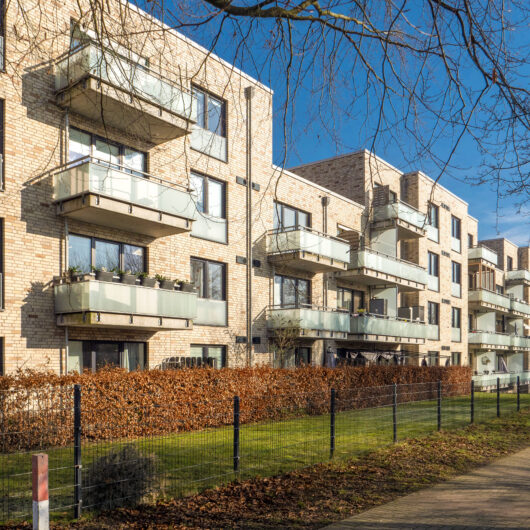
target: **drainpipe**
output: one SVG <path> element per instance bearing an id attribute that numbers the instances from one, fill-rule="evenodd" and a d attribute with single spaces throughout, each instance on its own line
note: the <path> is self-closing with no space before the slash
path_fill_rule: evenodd
<path id="1" fill-rule="evenodd" d="M 247 363 L 250 367 L 252 363 L 252 265 L 252 175 L 252 155 L 251 151 L 252 145 L 252 110 L 251 103 L 254 93 L 254 87 L 250 86 L 245 88 L 246 110 L 246 179 L 247 183 L 246 192 L 246 220 L 247 268 L 246 272 L 247 278 L 246 316 L 247 318 L 246 326 L 247 344 Z"/>
<path id="2" fill-rule="evenodd" d="M 66 273 L 69 267 L 68 252 L 69 234 L 68 221 L 67 217 L 64 217 L 64 261 L 65 267 L 64 269 Z M 68 162 L 69 154 L 69 114 L 67 109 L 65 116 L 65 131 L 64 152 L 63 156 L 64 160 L 64 164 Z M 65 330 L 65 358 L 64 362 L 65 370 L 65 374 L 69 373 L 68 372 L 68 368 L 69 346 L 68 347 L 69 337 L 68 328 L 66 325 Z M 61 373 L 62 371 L 62 362 L 61 364 Z"/>
<path id="3" fill-rule="evenodd" d="M 328 219 L 327 217 L 329 201 L 329 196 L 321 196 L 322 212 L 322 232 L 327 235 L 328 229 Z M 326 276 L 323 281 L 323 306 L 327 308 L 327 294 L 328 280 Z"/>

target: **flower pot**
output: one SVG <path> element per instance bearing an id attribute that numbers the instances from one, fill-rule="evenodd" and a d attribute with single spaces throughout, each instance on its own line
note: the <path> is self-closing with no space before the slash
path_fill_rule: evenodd
<path id="1" fill-rule="evenodd" d="M 155 287 L 156 283 L 156 279 L 154 278 L 146 277 L 142 277 L 140 278 L 141 284 L 142 286 L 149 287 Z"/>
<path id="2" fill-rule="evenodd" d="M 132 274 L 121 274 L 120 277 L 122 283 L 130 285 L 135 285 L 136 283 L 136 275 Z"/>
<path id="3" fill-rule="evenodd" d="M 101 281 L 113 282 L 114 273 L 113 272 L 105 271 L 96 271 L 96 280 Z"/>
<path id="4" fill-rule="evenodd" d="M 174 288 L 174 282 L 171 280 L 163 280 L 159 282 L 160 284 L 160 288 L 162 289 L 173 290 Z"/>
<path id="5" fill-rule="evenodd" d="M 180 283 L 181 289 L 184 292 L 196 292 L 196 288 L 193 284 L 189 283 L 182 283 L 181 285 Z"/>

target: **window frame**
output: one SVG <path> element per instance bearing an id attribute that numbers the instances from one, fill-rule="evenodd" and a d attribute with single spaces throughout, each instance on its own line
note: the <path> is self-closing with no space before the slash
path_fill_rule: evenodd
<path id="1" fill-rule="evenodd" d="M 439 326 L 440 324 L 440 304 L 437 302 L 428 301 L 427 310 L 428 308 L 428 324 L 431 325 L 435 325 Z M 435 308 L 435 310 L 434 314 L 436 318 L 435 317 L 435 322 L 431 321 L 431 317 L 432 313 L 431 311 L 431 307 Z"/>
<path id="2" fill-rule="evenodd" d="M 427 212 L 428 224 L 434 228 L 438 229 L 439 227 L 439 206 L 438 206 L 431 202 L 429 202 L 428 205 Z M 432 213 L 434 212 L 436 213 L 435 218 L 436 224 L 433 224 L 433 217 Z"/>
<path id="3" fill-rule="evenodd" d="M 194 278 L 192 268 L 192 262 L 198 262 L 202 264 L 202 280 L 207 296 L 201 296 L 200 286 L 194 284 L 197 289 L 198 298 L 209 300 L 223 301 L 227 301 L 227 268 L 225 263 L 217 261 L 204 259 L 205 258 L 190 257 L 190 268 L 191 280 L 193 281 Z M 221 265 L 222 267 L 222 298 L 220 299 L 211 297 L 210 294 L 211 289 L 210 284 L 208 281 L 208 272 L 210 264 Z"/>
<path id="4" fill-rule="evenodd" d="M 462 227 L 461 219 L 453 215 L 451 215 L 451 237 L 460 241 L 461 241 Z M 459 233 L 456 236 L 455 233 Z"/>
<path id="5" fill-rule="evenodd" d="M 308 279 L 285 275 L 279 274 L 274 274 L 273 281 L 273 285 L 276 285 L 276 277 L 281 278 L 280 299 L 278 304 L 274 298 L 274 307 L 291 308 L 297 308 L 303 305 L 311 306 L 312 296 L 312 281 Z M 284 283 L 284 280 L 295 280 L 295 303 L 293 304 L 291 303 L 287 304 L 283 302 L 284 296 L 284 291 L 283 287 Z M 306 282 L 308 287 L 307 291 L 308 295 L 308 302 L 300 302 L 299 296 L 300 290 L 298 287 L 298 282 Z M 272 294 L 275 295 L 275 292 Z"/>
<path id="6" fill-rule="evenodd" d="M 428 274 L 435 277 L 439 278 L 440 276 L 440 269 L 439 254 L 429 251 L 428 252 Z M 434 263 L 433 262 L 430 256 L 435 257 L 436 269 L 436 275 L 431 272 L 432 267 L 430 266 Z"/>
<path id="7" fill-rule="evenodd" d="M 506 265 L 506 270 L 508 271 L 512 271 L 513 269 L 513 259 L 511 256 L 507 256 Z"/>
<path id="8" fill-rule="evenodd" d="M 147 247 L 136 245 L 129 243 L 124 243 L 119 241 L 111 240 L 94 236 L 89 236 L 77 233 L 69 233 L 68 236 L 68 242 L 71 236 L 82 237 L 80 238 L 90 239 L 91 243 L 90 250 L 91 263 L 89 272 L 93 271 L 91 267 L 95 266 L 96 250 L 96 241 L 97 241 L 119 245 L 119 265 L 118 270 L 126 270 L 124 267 L 124 246 L 134 246 L 143 249 L 143 272 L 149 273 L 147 265 L 148 261 L 147 256 Z M 68 243 L 68 264 L 71 266 L 69 251 L 70 253 L 70 246 Z"/>
<path id="9" fill-rule="evenodd" d="M 190 174 L 190 188 L 191 186 L 191 175 L 203 179 L 203 184 L 202 189 L 203 195 L 202 200 L 204 211 L 199 210 L 199 212 L 212 217 L 220 219 L 227 219 L 227 187 L 226 182 L 209 176 L 191 169 Z M 222 185 L 221 207 L 222 217 L 215 216 L 209 212 L 209 180 Z"/>
<path id="10" fill-rule="evenodd" d="M 198 92 L 204 95 L 204 127 L 198 125 L 201 129 L 206 130 L 214 134 L 223 138 L 227 138 L 228 134 L 227 111 L 227 102 L 226 100 L 199 86 L 192 83 L 191 89 L 193 97 L 197 91 Z M 221 105 L 221 127 L 222 131 L 221 134 L 210 130 L 208 120 L 209 116 L 208 107 L 209 100 L 210 98 L 220 103 Z"/>
<path id="11" fill-rule="evenodd" d="M 461 364 L 461 352 L 451 352 L 451 366 L 460 366 Z M 455 356 L 459 356 L 456 358 L 458 359 L 456 363 L 455 362 Z"/>
<path id="12" fill-rule="evenodd" d="M 468 248 L 473 248 L 474 242 L 474 238 L 473 234 L 469 234 L 468 232 Z"/>
<path id="13" fill-rule="evenodd" d="M 227 346 L 219 344 L 198 344 L 190 343 L 190 358 L 191 356 L 191 348 L 202 348 L 202 356 L 203 362 L 208 359 L 207 351 L 211 348 L 222 348 L 221 359 L 221 366 L 215 368 L 218 369 L 223 368 L 227 366 Z"/>
<path id="14" fill-rule="evenodd" d="M 452 306 L 451 311 L 451 325 L 452 329 L 457 329 L 461 330 L 462 320 L 462 312 L 461 308 Z M 456 321 L 457 325 L 454 325 Z"/>
<path id="15" fill-rule="evenodd" d="M 311 213 L 301 209 L 279 201 L 273 201 L 273 229 L 280 231 L 293 230 L 297 230 L 302 228 L 312 229 L 312 217 Z M 295 212 L 295 224 L 291 226 L 285 226 L 284 218 L 284 214 L 285 208 L 289 208 Z M 300 225 L 299 220 L 299 213 L 306 215 L 308 220 L 308 226 Z M 277 218 L 279 222 L 279 226 L 274 227 L 274 222 Z M 275 212 L 279 212 L 277 216 L 275 216 Z"/>
<path id="16" fill-rule="evenodd" d="M 351 295 L 351 301 L 350 306 L 347 311 L 350 313 L 354 313 L 360 309 L 365 309 L 365 297 L 366 293 L 363 291 L 355 289 L 337 286 L 337 309 L 345 309 L 339 306 L 339 297 L 341 292 L 349 292 Z M 355 309 L 355 295 L 360 293 L 360 302 L 359 306 Z"/>
<path id="17" fill-rule="evenodd" d="M 462 264 L 458 262 L 454 261 L 452 261 L 451 274 L 451 282 L 460 285 L 462 284 Z M 454 279 L 457 278 L 457 280 Z"/>

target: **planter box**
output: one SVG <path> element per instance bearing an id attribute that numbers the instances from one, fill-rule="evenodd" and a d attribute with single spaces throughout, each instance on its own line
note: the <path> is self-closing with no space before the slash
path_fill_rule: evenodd
<path id="1" fill-rule="evenodd" d="M 171 280 L 164 280 L 159 282 L 160 283 L 160 287 L 161 289 L 174 290 L 175 283 Z"/>
<path id="2" fill-rule="evenodd" d="M 130 274 L 121 274 L 120 277 L 122 283 L 130 285 L 135 285 L 136 283 L 136 275 Z"/>
<path id="3" fill-rule="evenodd" d="M 112 282 L 113 280 L 114 274 L 113 272 L 103 271 L 96 271 L 96 280 L 101 281 Z"/>
<path id="4" fill-rule="evenodd" d="M 150 287 L 154 288 L 156 284 L 156 280 L 155 278 L 145 277 L 141 277 L 140 279 L 141 285 L 146 287 Z"/>
<path id="5" fill-rule="evenodd" d="M 195 285 L 188 283 L 181 283 L 180 286 L 180 290 L 182 290 L 184 292 L 196 292 L 196 288 Z"/>

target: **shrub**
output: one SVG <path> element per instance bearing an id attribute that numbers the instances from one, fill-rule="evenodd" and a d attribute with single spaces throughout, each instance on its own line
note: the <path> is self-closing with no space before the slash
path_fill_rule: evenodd
<path id="1" fill-rule="evenodd" d="M 83 504 L 85 508 L 98 507 L 98 509 L 111 509 L 117 506 L 130 506 L 138 504 L 145 496 L 153 491 L 155 487 L 155 476 L 156 468 L 154 455 L 142 455 L 134 446 L 126 445 L 119 448 L 111 449 L 108 453 L 94 461 L 84 472 L 82 485 L 83 491 Z"/>

